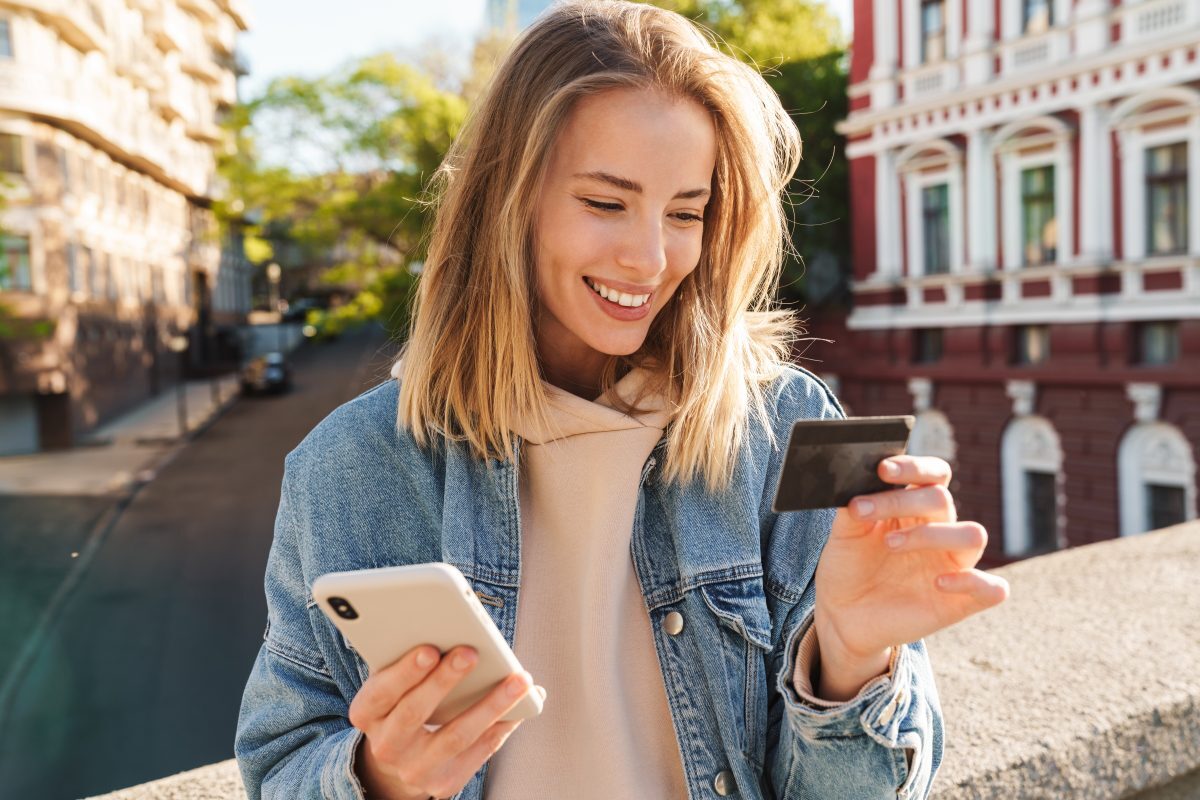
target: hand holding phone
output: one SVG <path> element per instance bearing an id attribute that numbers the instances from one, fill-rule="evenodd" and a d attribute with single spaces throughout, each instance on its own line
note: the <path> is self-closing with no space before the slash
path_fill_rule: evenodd
<path id="1" fill-rule="evenodd" d="M 354 767 L 370 796 L 420 798 L 452 796 L 460 790 L 524 719 L 540 714 L 544 693 L 524 671 L 461 573 L 444 563 L 327 574 L 314 581 L 313 595 L 319 607 L 365 660 L 371 672 L 348 709 L 351 723 L 365 734 Z"/>

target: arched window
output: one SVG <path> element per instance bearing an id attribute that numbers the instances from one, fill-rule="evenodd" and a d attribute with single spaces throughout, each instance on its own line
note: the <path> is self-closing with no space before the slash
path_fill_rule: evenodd
<path id="1" fill-rule="evenodd" d="M 1073 238 L 1073 173 L 1071 143 L 1075 133 L 1054 116 L 1012 122 L 997 132 L 994 142 L 1001 162 L 1002 231 L 1005 269 L 1065 263 L 1071 259 L 1076 248 Z"/>
<path id="2" fill-rule="evenodd" d="M 1121 536 L 1134 535 L 1194 519 L 1197 515 L 1195 486 L 1196 464 L 1190 443 L 1176 427 L 1162 422 L 1144 422 L 1132 426 L 1122 439 L 1118 453 L 1118 472 L 1121 526 Z"/>
<path id="3" fill-rule="evenodd" d="M 937 410 L 930 409 L 919 412 L 916 416 L 914 426 L 910 436 L 907 452 L 913 455 L 934 456 L 941 458 L 951 464 L 955 462 L 957 451 L 953 428 L 945 414 Z"/>
<path id="4" fill-rule="evenodd" d="M 1121 193 L 1124 257 L 1128 262 L 1159 256 L 1200 255 L 1200 92 L 1184 87 L 1171 87 L 1137 95 L 1126 100 L 1112 110 L 1112 125 L 1118 133 L 1121 163 Z"/>
<path id="5" fill-rule="evenodd" d="M 909 276 L 957 273 L 963 271 L 963 177 L 961 150 L 949 142 L 938 140 L 931 142 L 921 142 L 902 151 L 897 158 L 897 168 L 906 190 L 906 233 Z"/>
<path id="6" fill-rule="evenodd" d="M 1016 418 L 1008 426 L 1002 438 L 1002 470 L 1004 509 L 1004 553 L 1011 556 L 1025 556 L 1059 549 L 1062 512 L 1061 492 L 1063 456 L 1059 437 L 1050 422 L 1041 417 L 1031 415 Z"/>

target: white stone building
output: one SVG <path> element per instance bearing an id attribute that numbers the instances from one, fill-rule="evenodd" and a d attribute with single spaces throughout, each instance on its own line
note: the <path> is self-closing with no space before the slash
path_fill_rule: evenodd
<path id="1" fill-rule="evenodd" d="M 216 155 L 224 140 L 218 122 L 221 111 L 237 101 L 236 33 L 247 28 L 243 0 L 13 0 L 0 7 L 0 166 L 7 183 L 0 262 L 0 299 L 17 333 L 0 342 L 0 453 L 66 446 L 99 423 L 178 379 L 177 361 L 166 349 L 166 340 L 181 333 L 191 337 L 193 365 L 215 358 L 214 336 L 222 326 L 238 324 L 250 305 L 249 269 L 238 242 L 221 242 L 210 207 L 216 194 Z M 54 324 L 50 336 L 29 334 L 37 320 Z"/>

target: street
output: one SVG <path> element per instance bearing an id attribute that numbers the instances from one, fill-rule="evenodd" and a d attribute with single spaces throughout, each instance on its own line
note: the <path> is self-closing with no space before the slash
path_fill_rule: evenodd
<path id="1" fill-rule="evenodd" d="M 241 691 L 261 641 L 266 613 L 262 581 L 283 470 L 283 457 L 332 409 L 386 378 L 396 347 L 373 327 L 324 344 L 308 344 L 294 354 L 295 387 L 284 396 L 240 399 L 206 431 L 187 445 L 136 495 L 111 528 L 50 626 L 14 693 L 10 716 L 0 724 L 0 782 L 5 796 L 49 800 L 96 795 L 231 757 Z M 28 516 L 66 513 L 62 508 L 9 497 L 8 504 Z M 38 571 L 10 564 L 6 574 L 37 582 Z M 99 512 L 90 506 L 76 512 L 91 518 Z M 24 595 L 19 586 L 5 594 Z"/>

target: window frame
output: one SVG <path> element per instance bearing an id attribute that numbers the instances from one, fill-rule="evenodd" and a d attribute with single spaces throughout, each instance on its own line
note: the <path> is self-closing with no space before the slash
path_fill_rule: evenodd
<path id="1" fill-rule="evenodd" d="M 1177 141 L 1143 147 L 1143 170 L 1145 218 L 1143 234 L 1144 250 L 1147 257 L 1187 255 L 1191 243 L 1189 234 L 1190 206 L 1189 199 L 1191 175 L 1189 169 L 1191 154 L 1188 139 Z M 1182 229 L 1182 245 L 1173 250 L 1161 251 L 1154 249 L 1152 244 L 1155 218 L 1154 209 L 1155 187 L 1162 184 L 1173 185 L 1182 182 L 1183 214 L 1179 222 Z M 1182 148 L 1184 153 L 1182 171 L 1169 172 L 1164 174 L 1150 172 L 1151 153 L 1158 150 Z"/>
<path id="2" fill-rule="evenodd" d="M 1057 263 L 1060 244 L 1059 205 L 1057 195 L 1057 165 L 1053 163 L 1046 163 L 1022 168 L 1018 172 L 1020 184 L 1019 204 L 1021 247 L 1021 264 L 1022 268 L 1045 266 Z M 1037 246 L 1042 257 L 1039 261 L 1029 261 L 1030 232 L 1028 227 L 1031 201 L 1044 205 L 1047 201 L 1051 212 L 1050 217 L 1055 227 L 1055 243 L 1048 253 L 1039 233 Z M 1027 188 L 1027 177 L 1032 173 L 1042 172 L 1050 170 L 1047 188 L 1036 194 L 1030 194 Z"/>

